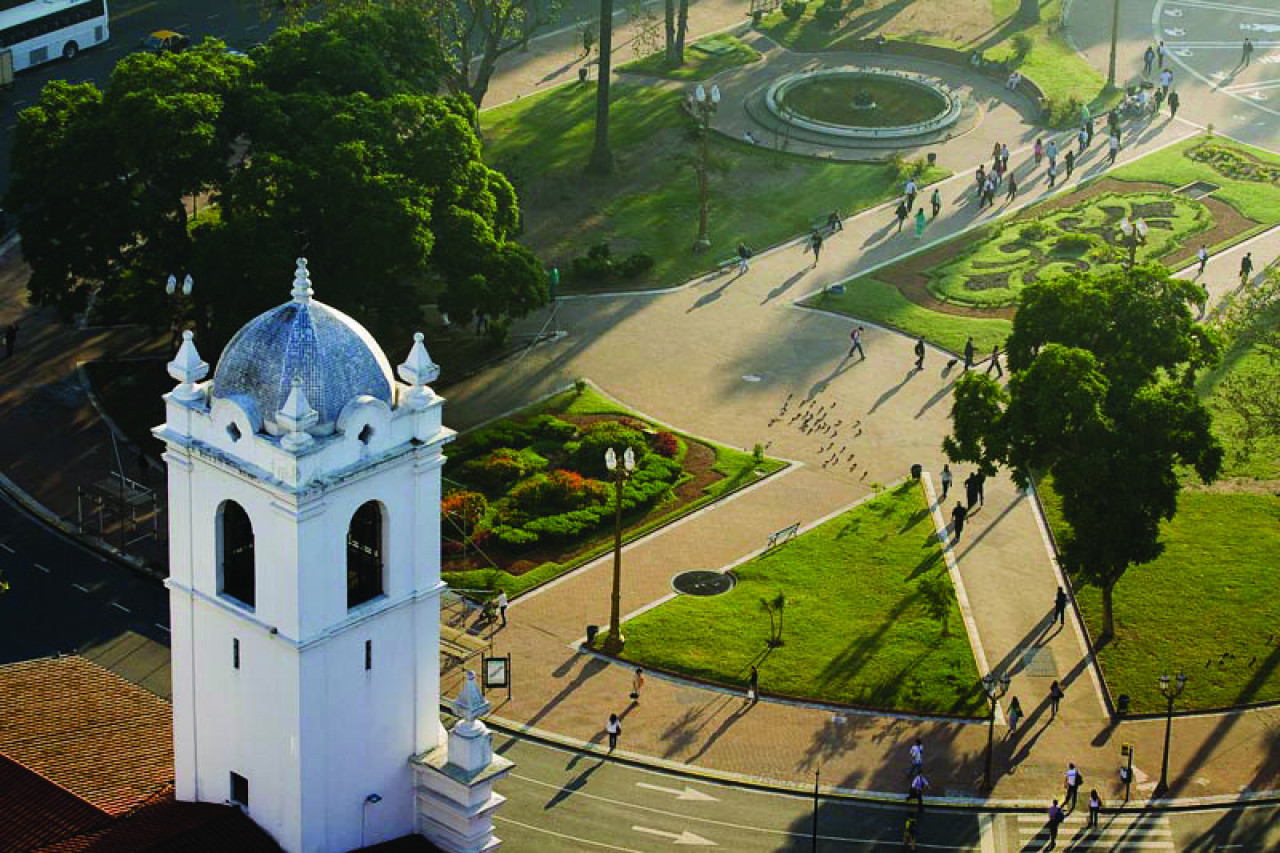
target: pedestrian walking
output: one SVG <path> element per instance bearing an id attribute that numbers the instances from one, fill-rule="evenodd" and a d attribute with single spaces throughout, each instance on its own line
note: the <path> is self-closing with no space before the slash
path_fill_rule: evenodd
<path id="1" fill-rule="evenodd" d="M 926 349 L 924 339 L 920 337 L 915 344 L 914 351 L 916 357 L 915 370 L 923 370 Z"/>
<path id="2" fill-rule="evenodd" d="M 508 605 L 508 598 L 505 590 L 499 592 L 497 600 L 497 605 L 502 627 L 507 627 L 507 618 L 506 613 Z"/>
<path id="3" fill-rule="evenodd" d="M 1092 789 L 1088 800 L 1089 812 L 1088 826 L 1097 828 L 1098 824 L 1098 819 L 1102 803 L 1099 795 L 1097 789 Z"/>
<path id="4" fill-rule="evenodd" d="M 1065 694 L 1058 681 L 1054 680 L 1051 684 L 1049 690 L 1049 698 L 1051 706 L 1051 719 L 1055 718 L 1061 701 Z"/>
<path id="5" fill-rule="evenodd" d="M 1162 107 L 1166 96 L 1166 92 L 1163 88 L 1156 91 L 1154 99 L 1154 110 L 1153 112 L 1158 114 Z"/>
<path id="6" fill-rule="evenodd" d="M 1049 189 L 1053 189 L 1055 187 L 1057 174 L 1057 167 L 1051 163 L 1047 172 L 1049 180 L 1048 185 Z"/>
<path id="7" fill-rule="evenodd" d="M 1095 131 L 1095 121 L 1092 117 L 1089 121 L 1085 122 L 1084 127 L 1086 134 L 1086 147 L 1091 146 Z"/>
<path id="8" fill-rule="evenodd" d="M 964 485 L 966 497 L 966 514 L 972 511 L 974 506 L 978 503 L 978 493 L 976 483 L 976 473 L 972 473 L 964 480 Z"/>
<path id="9" fill-rule="evenodd" d="M 909 776 L 913 777 L 922 774 L 923 770 L 923 756 L 924 752 L 923 747 L 922 740 L 918 737 L 909 750 L 910 764 L 909 771 Z"/>
<path id="10" fill-rule="evenodd" d="M 967 510 L 962 503 L 957 502 L 951 513 L 953 525 L 953 542 L 958 542 L 962 534 L 967 514 Z"/>
<path id="11" fill-rule="evenodd" d="M 1065 615 L 1068 602 L 1068 597 L 1061 585 L 1057 590 L 1054 605 L 1054 619 L 1059 624 L 1065 626 Z"/>
<path id="12" fill-rule="evenodd" d="M 1015 199 L 1019 189 L 1016 177 L 1013 173 L 1010 173 L 1008 181 L 1008 185 L 1006 193 L 1006 197 L 1007 201 L 1012 201 Z"/>
<path id="13" fill-rule="evenodd" d="M 843 231 L 843 227 L 841 214 L 839 210 L 835 209 L 830 212 L 827 219 L 827 227 L 829 232 L 833 233 L 837 231 Z"/>
<path id="14" fill-rule="evenodd" d="M 1202 243 L 1196 254 L 1199 264 L 1196 276 L 1197 278 L 1204 275 L 1209 258 L 1209 254 L 1206 246 Z"/>
<path id="15" fill-rule="evenodd" d="M 924 809 L 923 800 L 923 794 L 926 788 L 930 787 L 930 784 L 922 772 L 913 776 L 909 784 L 909 788 L 906 800 L 909 804 L 913 799 L 917 802 L 917 814 L 923 814 Z"/>
<path id="16" fill-rule="evenodd" d="M 638 667 L 634 670 L 632 682 L 632 689 L 630 695 L 631 700 L 638 702 L 644 683 L 644 677 L 643 670 Z"/>
<path id="17" fill-rule="evenodd" d="M 997 378 L 1003 378 L 1003 369 L 1000 363 L 1000 348 L 998 344 L 993 346 L 993 349 L 989 359 L 989 363 L 985 374 L 989 375 L 994 368 L 997 372 Z"/>
<path id="18" fill-rule="evenodd" d="M 997 185 L 996 181 L 994 177 L 988 177 L 984 186 L 983 197 L 986 205 L 994 205 L 994 196 L 996 191 Z"/>
<path id="19" fill-rule="evenodd" d="M 1180 104 L 1180 98 L 1178 94 L 1176 91 L 1171 91 L 1168 97 L 1168 103 L 1170 110 L 1170 118 L 1171 120 L 1175 118 Z"/>
<path id="20" fill-rule="evenodd" d="M 948 464 L 944 464 L 943 468 L 940 474 L 940 480 L 942 487 L 941 501 L 945 501 L 953 481 L 953 475 Z"/>
<path id="21" fill-rule="evenodd" d="M 1060 825 L 1065 819 L 1065 814 L 1059 806 L 1057 800 L 1054 800 L 1049 810 L 1048 815 L 1049 842 L 1045 850 L 1050 850 L 1055 849 Z"/>
<path id="22" fill-rule="evenodd" d="M 1250 38 L 1246 37 L 1243 42 L 1241 59 L 1239 65 L 1246 67 L 1250 64 L 1251 58 L 1254 51 L 1254 46 Z"/>
<path id="23" fill-rule="evenodd" d="M 942 205 L 942 200 L 939 189 L 935 188 L 931 196 L 931 200 L 932 218 L 936 219 L 940 212 Z"/>
<path id="24" fill-rule="evenodd" d="M 618 739 L 622 731 L 622 729 L 618 715 L 615 713 L 610 715 L 606 726 L 606 730 L 609 744 L 608 748 L 611 753 L 616 747 Z"/>
<path id="25" fill-rule="evenodd" d="M 918 185 L 913 177 L 908 177 L 904 185 L 904 194 L 907 207 L 909 211 L 914 206 L 914 202 L 917 196 L 918 189 Z"/>
<path id="26" fill-rule="evenodd" d="M 6 327 L 4 336 L 6 359 L 12 357 L 16 349 L 16 343 L 20 328 L 20 324 L 15 322 Z"/>
<path id="27" fill-rule="evenodd" d="M 1082 125 L 1077 134 L 1078 152 L 1081 156 L 1085 152 L 1088 142 L 1088 136 L 1085 127 L 1087 126 L 1087 122 Z"/>
<path id="28" fill-rule="evenodd" d="M 1172 86 L 1173 77 L 1173 73 L 1171 69 L 1166 68 L 1161 72 L 1160 77 L 1161 92 L 1166 98 Z"/>
<path id="29" fill-rule="evenodd" d="M 1156 56 L 1154 48 L 1149 44 L 1143 54 L 1143 77 L 1149 77 L 1154 67 Z"/>
<path id="30" fill-rule="evenodd" d="M 747 274 L 749 268 L 749 260 L 752 256 L 752 252 L 744 243 L 740 242 L 737 248 L 737 253 L 739 260 L 739 275 Z"/>
<path id="31" fill-rule="evenodd" d="M 1063 804 L 1068 812 L 1073 811 L 1076 806 L 1078 793 L 1079 789 L 1083 782 L 1083 776 L 1073 763 L 1070 763 L 1065 775 L 1066 791 Z"/>
<path id="32" fill-rule="evenodd" d="M 895 215 L 897 220 L 897 229 L 895 233 L 900 233 L 903 225 L 909 215 L 909 209 L 904 200 L 900 200 L 895 211 Z"/>
<path id="33" fill-rule="evenodd" d="M 758 700 L 759 692 L 758 683 L 758 669 L 753 664 L 750 668 L 748 683 L 747 696 L 749 702 L 754 703 Z"/>
<path id="34" fill-rule="evenodd" d="M 1023 716 L 1023 712 L 1019 700 L 1015 695 L 1010 704 L 1008 716 L 1009 724 L 1009 733 L 1013 734 Z"/>
<path id="35" fill-rule="evenodd" d="M 862 335 L 864 330 L 862 326 L 857 326 L 852 330 L 850 335 L 851 341 L 851 346 L 847 357 L 852 357 L 855 351 L 858 353 L 862 360 L 866 359 L 865 353 L 862 346 Z"/>
<path id="36" fill-rule="evenodd" d="M 1033 148 L 1033 161 L 1035 167 L 1039 167 L 1044 155 L 1044 146 L 1042 140 L 1038 138 L 1035 142 Z"/>
<path id="37" fill-rule="evenodd" d="M 1168 56 L 1168 48 L 1162 39 L 1158 44 L 1156 51 L 1157 59 L 1159 68 L 1164 69 Z"/>
<path id="38" fill-rule="evenodd" d="M 985 168 L 985 164 L 980 164 L 975 174 L 976 187 L 980 198 L 987 180 L 987 176 Z"/>
<path id="39" fill-rule="evenodd" d="M 1114 165 L 1117 157 L 1120 146 L 1120 138 L 1118 134 L 1113 134 L 1109 137 L 1108 150 L 1108 165 Z"/>
<path id="40" fill-rule="evenodd" d="M 1248 286 L 1253 270 L 1253 262 L 1251 256 L 1251 252 L 1247 252 L 1241 261 L 1239 275 L 1242 286 Z"/>
<path id="41" fill-rule="evenodd" d="M 1076 160 L 1075 151 L 1068 150 L 1065 155 L 1064 162 L 1066 170 L 1065 175 L 1066 180 L 1070 179 L 1074 169 Z"/>
<path id="42" fill-rule="evenodd" d="M 1001 146 L 1001 158 L 1003 170 L 1008 170 L 1009 161 L 1011 154 L 1008 144 L 1002 143 Z"/>
<path id="43" fill-rule="evenodd" d="M 811 233 L 810 243 L 810 247 L 814 257 L 813 263 L 813 267 L 817 266 L 819 259 L 823 241 L 821 234 L 816 229 Z"/>
<path id="44" fill-rule="evenodd" d="M 918 208 L 915 217 L 915 234 L 917 239 L 921 239 L 927 222 L 927 219 L 923 208 Z"/>
<path id="45" fill-rule="evenodd" d="M 1054 167 L 1059 151 L 1056 140 L 1051 139 L 1046 146 L 1045 153 L 1050 167 Z"/>
<path id="46" fill-rule="evenodd" d="M 963 349 L 964 365 L 964 370 L 967 371 L 973 366 L 975 350 L 974 342 L 972 336 L 969 336 Z"/>
<path id="47" fill-rule="evenodd" d="M 981 470 L 976 470 L 973 475 L 974 490 L 980 507 L 985 505 L 985 495 L 984 491 L 986 476 Z"/>

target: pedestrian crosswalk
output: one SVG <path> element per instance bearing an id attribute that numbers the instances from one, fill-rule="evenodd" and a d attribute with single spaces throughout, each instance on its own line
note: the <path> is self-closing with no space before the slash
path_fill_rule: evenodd
<path id="1" fill-rule="evenodd" d="M 1167 817 L 1157 814 L 1101 814 L 1096 827 L 1088 827 L 1088 809 L 1076 809 L 1059 827 L 1055 851 L 1132 851 L 1136 853 L 1176 850 Z M 1015 817 L 1019 852 L 1047 850 L 1050 836 L 1046 814 L 1020 814 Z"/>

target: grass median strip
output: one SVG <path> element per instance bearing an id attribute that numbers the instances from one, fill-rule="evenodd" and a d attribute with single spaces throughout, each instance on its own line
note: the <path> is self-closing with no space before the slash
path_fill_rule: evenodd
<path id="1" fill-rule="evenodd" d="M 767 693 L 897 711 L 980 716 L 984 704 L 970 647 L 920 483 L 911 480 L 734 569 L 738 584 L 730 592 L 714 597 L 679 596 L 625 623 L 625 659 L 630 662 L 740 688 L 745 686 L 750 666 L 758 666 L 761 690 Z"/>

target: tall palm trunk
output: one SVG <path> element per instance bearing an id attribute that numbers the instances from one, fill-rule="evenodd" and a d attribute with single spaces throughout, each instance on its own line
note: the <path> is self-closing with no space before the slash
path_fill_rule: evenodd
<path id="1" fill-rule="evenodd" d="M 609 146 L 609 122 L 613 4 L 612 0 L 600 0 L 599 53 L 595 133 L 594 145 L 588 166 L 588 171 L 596 174 L 605 175 L 612 172 L 614 165 L 613 156 Z"/>

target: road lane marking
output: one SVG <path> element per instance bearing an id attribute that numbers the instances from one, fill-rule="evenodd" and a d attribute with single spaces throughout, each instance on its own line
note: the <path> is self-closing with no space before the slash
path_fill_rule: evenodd
<path id="1" fill-rule="evenodd" d="M 643 782 L 635 782 L 637 787 L 673 795 L 679 800 L 686 801 L 700 801 L 717 802 L 719 799 L 685 785 L 683 790 L 656 785 Z"/>
<path id="2" fill-rule="evenodd" d="M 33 563 L 34 567 L 41 571 L 45 573 L 51 573 L 50 569 L 38 563 Z"/>
<path id="3" fill-rule="evenodd" d="M 82 592 L 87 593 L 90 591 L 87 588 L 79 584 L 73 582 L 72 586 Z"/>
<path id="4" fill-rule="evenodd" d="M 16 553 L 14 549 L 6 543 L 0 542 L 0 546 L 10 553 Z"/>
<path id="5" fill-rule="evenodd" d="M 810 832 L 795 832 L 741 824 L 674 812 L 591 794 L 578 790 L 571 790 L 571 796 L 592 799 L 618 806 L 661 815 L 685 821 L 695 821 L 708 824 L 742 830 L 782 836 L 806 838 L 812 837 Z M 819 835 L 820 840 L 875 845 L 884 843 L 884 839 Z M 561 792 L 566 790 L 565 786 L 545 782 L 518 774 L 512 773 L 509 777 Z M 917 847 L 944 850 L 956 850 L 971 851 L 977 849 L 971 845 L 964 846 L 929 844 L 921 844 Z"/>
<path id="6" fill-rule="evenodd" d="M 170 633 L 170 629 L 166 626 L 162 624 L 158 623 L 153 623 L 154 625 L 167 633 Z"/>
<path id="7" fill-rule="evenodd" d="M 997 853 L 996 845 L 994 835 L 994 817 L 990 814 L 979 814 L 979 825 L 981 853 Z"/>
<path id="8" fill-rule="evenodd" d="M 551 830 L 527 824 L 504 817 L 500 815 L 494 815 L 494 821 L 502 823 L 506 823 L 532 831 L 579 843 L 587 844 L 600 848 L 628 853 L 642 853 L 630 848 L 625 848 L 556 832 Z"/>
<path id="9" fill-rule="evenodd" d="M 111 606 L 116 608 L 126 613 L 131 613 L 132 611 L 128 608 L 124 606 L 117 602 L 112 602 Z"/>
<path id="10" fill-rule="evenodd" d="M 109 23 L 113 24 L 120 20 L 158 6 L 158 2 L 149 2 L 126 8 L 118 11 L 111 15 L 109 19 Z"/>
<path id="11" fill-rule="evenodd" d="M 681 833 L 675 833 L 633 825 L 631 830 L 669 839 L 674 845 L 697 846 L 719 846 L 714 842 L 692 833 L 686 830 Z"/>

